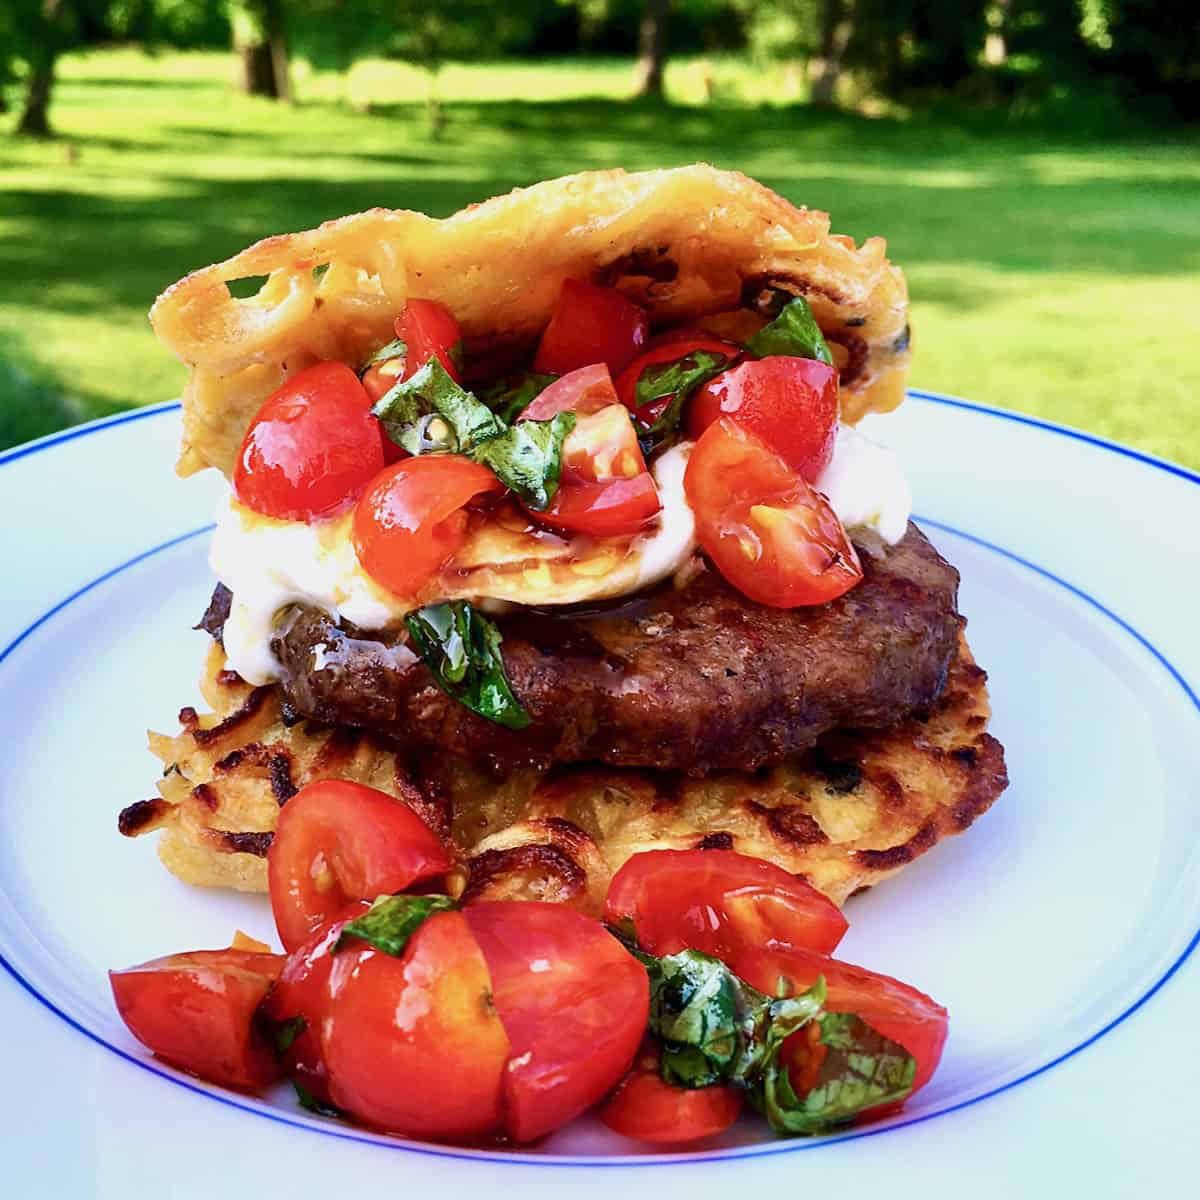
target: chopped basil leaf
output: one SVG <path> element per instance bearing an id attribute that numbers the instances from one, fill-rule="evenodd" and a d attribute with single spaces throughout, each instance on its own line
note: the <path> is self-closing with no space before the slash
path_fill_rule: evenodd
<path id="1" fill-rule="evenodd" d="M 341 950 L 349 937 L 358 938 L 395 957 L 400 957 L 413 934 L 428 918 L 439 912 L 451 911 L 457 907 L 454 901 L 443 895 L 395 895 L 378 898 L 366 913 L 345 925 L 334 948 L 334 952 Z"/>
<path id="2" fill-rule="evenodd" d="M 482 392 L 479 397 L 505 424 L 512 424 L 536 397 L 558 378 L 554 375 L 525 372 L 520 375 L 506 379 Z"/>
<path id="3" fill-rule="evenodd" d="M 481 716 L 513 730 L 525 729 L 532 721 L 529 715 L 514 695 L 507 679 L 500 649 L 502 638 L 496 626 L 465 601 L 460 600 L 426 607 L 406 617 L 405 622 L 416 649 L 424 660 L 438 686 L 449 696 Z"/>
<path id="4" fill-rule="evenodd" d="M 372 408 L 391 440 L 413 455 L 444 452 L 466 454 L 489 468 L 534 511 L 547 509 L 557 489 L 561 470 L 562 443 L 576 423 L 573 414 L 558 414 L 547 421 L 524 421 L 510 427 L 473 394 L 458 385 L 435 357 L 409 379 L 395 384 Z"/>
<path id="5" fill-rule="evenodd" d="M 390 440 L 412 452 L 405 438 L 422 417 L 432 413 L 444 418 L 455 439 L 454 448 L 465 453 L 481 442 L 504 432 L 504 426 L 491 411 L 470 392 L 462 388 L 450 375 L 437 358 L 433 357 L 408 379 L 397 383 L 375 405 L 371 411 L 381 422 Z"/>
<path id="6" fill-rule="evenodd" d="M 716 352 L 698 350 L 672 361 L 651 365 L 642 372 L 635 385 L 635 404 L 638 409 L 669 397 L 670 401 L 656 420 L 642 431 L 640 438 L 644 452 L 648 454 L 669 439 L 677 430 L 685 401 L 696 389 L 716 376 L 728 366 L 731 357 Z"/>
<path id="7" fill-rule="evenodd" d="M 306 1110 L 322 1116 L 337 1118 L 342 1118 L 346 1115 L 339 1109 L 318 1099 L 310 1091 L 297 1081 L 292 1080 L 299 1104 Z"/>
<path id="8" fill-rule="evenodd" d="M 810 358 L 832 365 L 833 361 L 829 348 L 806 300 L 797 295 L 789 300 L 776 318 L 757 332 L 746 344 L 747 350 L 757 358 L 779 355 Z"/>
<path id="9" fill-rule="evenodd" d="M 299 1036 L 307 1029 L 307 1019 L 301 1015 L 297 1015 L 275 1024 L 273 1041 L 277 1055 L 282 1057 L 291 1047 Z"/>
<path id="10" fill-rule="evenodd" d="M 561 472 L 563 441 L 576 425 L 574 413 L 560 412 L 548 420 L 530 420 L 520 421 L 504 432 L 476 447 L 471 455 L 476 461 L 490 468 L 505 485 L 517 494 L 526 505 L 535 511 L 545 511 L 557 491 Z"/>
<path id="11" fill-rule="evenodd" d="M 406 354 L 407 350 L 406 343 L 397 337 L 376 350 L 362 365 L 359 370 L 360 375 L 371 367 Z"/>
<path id="12" fill-rule="evenodd" d="M 651 984 L 650 1030 L 663 1042 L 662 1075 L 667 1082 L 689 1088 L 699 1088 L 725 1080 L 739 1049 L 739 1013 L 742 1007 L 738 980 L 723 963 L 700 952 L 688 951 L 652 961 L 649 971 Z"/>
<path id="13" fill-rule="evenodd" d="M 763 1111 L 776 1133 L 817 1134 L 842 1126 L 866 1109 L 903 1100 L 911 1091 L 916 1068 L 915 1059 L 902 1047 L 877 1032 L 854 1014 L 823 1012 L 817 1022 L 819 1030 L 815 1051 L 822 1055 L 814 1084 L 803 1097 L 796 1094 L 788 1068 L 779 1062 L 779 1050 L 785 1036 L 770 1035 L 771 1047 L 763 1074 L 761 1100 Z"/>
<path id="14" fill-rule="evenodd" d="M 910 1092 L 916 1063 L 903 1049 L 877 1033 L 855 1015 L 824 1012 L 826 993 L 824 978 L 799 996 L 770 998 L 739 979 L 722 961 L 698 952 L 687 950 L 660 959 L 634 951 L 647 968 L 651 989 L 649 1032 L 661 1042 L 661 1077 L 671 1085 L 692 1089 L 722 1084 L 747 1090 L 751 1103 L 765 1114 L 776 1132 L 813 1134 L 844 1124 L 864 1109 L 903 1099 Z M 802 1097 L 796 1094 L 786 1065 L 779 1062 L 783 1042 L 815 1020 L 818 1024 L 817 1042 L 822 1056 L 814 1086 Z"/>

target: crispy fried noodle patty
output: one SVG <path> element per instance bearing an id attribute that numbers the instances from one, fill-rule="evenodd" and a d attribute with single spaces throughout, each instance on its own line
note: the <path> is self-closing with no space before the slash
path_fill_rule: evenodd
<path id="1" fill-rule="evenodd" d="M 213 635 L 200 688 L 209 711 L 180 710 L 181 733 L 149 735 L 164 769 L 156 796 L 125 807 L 118 826 L 129 837 L 160 829 L 159 856 L 187 883 L 262 891 L 278 811 L 305 783 L 328 778 L 356 780 L 396 795 L 457 849 L 462 867 L 452 884 L 471 897 L 552 899 L 598 914 L 611 876 L 630 855 L 653 848 L 729 848 L 768 859 L 806 878 L 838 902 L 893 873 L 985 812 L 1007 783 L 1002 748 L 987 732 L 986 674 L 974 664 L 956 607 L 957 575 L 913 525 L 894 547 L 857 529 L 864 581 L 831 604 L 786 611 L 761 607 L 703 569 L 608 613 L 517 611 L 499 617 L 507 675 L 534 720 L 520 735 L 491 725 L 445 697 L 395 632 L 364 633 L 300 604 L 278 615 L 273 646 L 282 681 L 254 688 L 225 666 L 220 588 L 202 625 Z M 568 277 L 614 287 L 646 309 L 654 329 L 689 323 L 741 341 L 783 292 L 806 297 L 839 369 L 841 420 L 850 424 L 901 402 L 910 354 L 907 289 L 882 240 L 833 236 L 827 214 L 795 206 L 743 175 L 700 166 L 636 174 L 598 171 L 545 182 L 438 219 L 382 208 L 266 240 L 178 282 L 159 297 L 150 315 L 158 336 L 188 364 L 180 474 L 213 466 L 230 477 L 247 427 L 264 400 L 290 375 L 329 358 L 355 366 L 393 335 L 393 321 L 411 295 L 441 302 L 463 330 L 467 383 L 490 380 L 528 359 Z M 235 299 L 228 283 L 265 275 L 257 295 Z"/>
<path id="2" fill-rule="evenodd" d="M 633 768 L 564 765 L 546 770 L 525 768 L 498 779 L 450 755 L 406 755 L 373 734 L 296 718 L 272 686 L 252 688 L 228 671 L 217 643 L 209 651 L 201 687 L 211 712 L 182 709 L 179 735 L 151 734 L 151 749 L 164 765 L 158 797 L 133 804 L 121 812 L 120 830 L 130 836 L 161 828 L 159 854 L 169 869 L 188 883 L 266 891 L 266 856 L 280 807 L 304 784 L 322 778 L 350 779 L 380 788 L 407 802 L 441 835 L 450 836 L 463 857 L 467 890 L 478 897 L 555 899 L 598 914 L 611 874 L 632 854 L 653 848 L 721 847 L 765 858 L 805 877 L 839 903 L 852 893 L 886 878 L 985 812 L 1007 783 L 1001 745 L 985 731 L 989 712 L 983 673 L 961 637 L 946 685 L 932 711 L 876 733 L 830 733 L 810 751 L 755 773 L 715 772 L 702 777 Z"/>
<path id="3" fill-rule="evenodd" d="M 439 301 L 454 314 L 464 334 L 465 361 L 487 377 L 526 355 L 549 320 L 563 279 L 569 276 L 615 286 L 647 309 L 657 326 L 750 306 L 769 286 L 806 296 L 840 368 L 842 418 L 852 423 L 870 411 L 888 411 L 901 403 L 910 355 L 906 287 L 901 272 L 887 260 L 884 239 L 869 238 L 858 248 L 850 238 L 831 234 L 828 214 L 794 205 L 744 175 L 698 166 L 631 174 L 619 170 L 578 174 L 517 190 L 438 221 L 418 212 L 377 209 L 325 223 L 316 230 L 267 238 L 232 258 L 190 274 L 160 295 L 150 314 L 156 333 L 192 370 L 184 395 L 184 440 L 178 468 L 185 475 L 211 465 L 230 475 L 247 426 L 264 400 L 287 377 L 320 359 L 339 359 L 355 365 L 393 336 L 392 322 L 410 294 Z M 229 281 L 266 275 L 261 291 L 246 300 L 231 296 Z"/>

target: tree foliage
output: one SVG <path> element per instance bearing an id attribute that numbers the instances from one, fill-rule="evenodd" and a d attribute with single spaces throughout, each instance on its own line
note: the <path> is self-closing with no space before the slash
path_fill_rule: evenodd
<path id="1" fill-rule="evenodd" d="M 80 44 L 129 40 L 149 45 L 228 47 L 238 22 L 259 22 L 260 59 L 277 86 L 283 49 L 343 72 L 364 56 L 401 59 L 430 73 L 431 114 L 438 112 L 436 79 L 445 61 L 571 53 L 642 54 L 640 80 L 652 92 L 660 86 L 666 60 L 673 54 L 736 52 L 789 61 L 807 69 L 811 97 L 817 104 L 872 94 L 919 104 L 949 95 L 960 101 L 1000 103 L 1047 96 L 1066 88 L 1085 93 L 1108 90 L 1111 104 L 1200 120 L 1200 5 L 1194 0 L 505 0 L 456 0 L 438 5 L 411 0 L 4 0 L 0 5 L 0 107 L 21 107 L 21 124 L 33 133 L 48 125 L 49 98 L 57 55 Z M 264 32 L 271 12 L 276 15 L 274 41 Z"/>

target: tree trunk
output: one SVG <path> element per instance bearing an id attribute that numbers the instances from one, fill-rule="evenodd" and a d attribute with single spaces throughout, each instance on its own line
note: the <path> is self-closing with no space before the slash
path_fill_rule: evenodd
<path id="1" fill-rule="evenodd" d="M 18 134 L 39 137 L 50 137 L 52 132 L 49 122 L 49 109 L 54 81 L 55 65 L 59 50 L 59 32 L 57 24 L 63 0 L 45 0 L 41 12 L 40 28 L 36 33 L 28 83 L 22 112 L 16 128 Z"/>
<path id="2" fill-rule="evenodd" d="M 40 137 L 49 137 L 51 133 L 48 117 L 48 113 L 54 78 L 55 52 L 51 47 L 41 47 L 37 59 L 31 70 L 23 110 L 16 129 L 19 134 Z"/>
<path id="3" fill-rule="evenodd" d="M 235 45 L 241 59 L 242 75 L 242 89 L 245 93 L 291 102 L 288 47 L 282 0 L 253 0 L 245 5 L 235 21 Z"/>
<path id="4" fill-rule="evenodd" d="M 263 0 L 264 22 L 272 65 L 275 87 L 275 96 L 286 103 L 292 103 L 289 55 L 283 0 Z"/>
<path id="5" fill-rule="evenodd" d="M 810 102 L 816 107 L 831 107 L 835 104 L 836 88 L 841 75 L 844 56 L 853 31 L 853 0 L 823 0 L 821 7 L 821 40 L 820 55 L 812 63 L 813 76 Z"/>
<path id="6" fill-rule="evenodd" d="M 669 6 L 669 0 L 646 0 L 639 29 L 639 58 L 637 66 L 637 95 L 662 97 L 664 89 L 664 76 L 666 56 L 666 40 Z"/>
<path id="7" fill-rule="evenodd" d="M 242 72 L 242 89 L 246 94 L 278 99 L 273 62 L 270 46 L 264 42 L 248 42 L 242 44 L 239 49 Z"/>

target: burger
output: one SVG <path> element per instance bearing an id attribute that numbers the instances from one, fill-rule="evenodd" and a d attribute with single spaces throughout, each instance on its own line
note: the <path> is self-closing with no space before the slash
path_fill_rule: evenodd
<path id="1" fill-rule="evenodd" d="M 210 547 L 216 586 L 199 626 L 209 639 L 201 687 L 207 711 L 182 708 L 178 734 L 150 734 L 163 771 L 154 797 L 127 806 L 118 825 L 130 837 L 159 829 L 162 862 L 187 883 L 266 891 L 266 857 L 281 807 L 306 783 L 333 777 L 371 785 L 404 801 L 454 849 L 463 896 L 555 900 L 596 916 L 613 873 L 635 853 L 653 849 L 731 849 L 776 863 L 841 903 L 972 824 L 1007 786 L 1002 747 L 988 732 L 986 676 L 972 659 L 957 606 L 958 576 L 910 519 L 911 498 L 896 457 L 854 429 L 863 416 L 899 405 L 912 352 L 906 287 L 883 242 L 832 235 L 827 214 L 795 206 L 745 176 L 700 165 L 667 171 L 583 173 L 518 190 L 441 219 L 381 208 L 261 242 L 168 288 L 150 312 L 158 337 L 188 365 L 179 473 L 216 468 L 231 482 Z M 256 294 L 235 299 L 230 282 L 261 278 Z"/>

